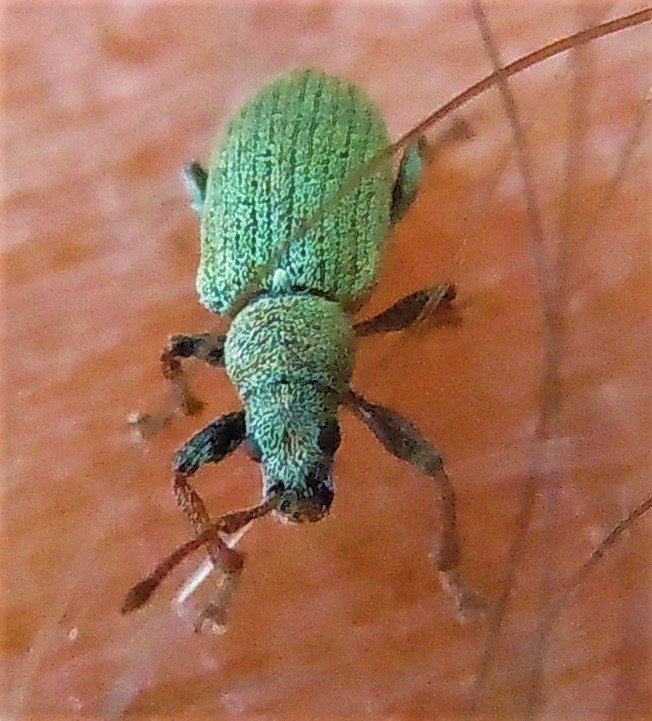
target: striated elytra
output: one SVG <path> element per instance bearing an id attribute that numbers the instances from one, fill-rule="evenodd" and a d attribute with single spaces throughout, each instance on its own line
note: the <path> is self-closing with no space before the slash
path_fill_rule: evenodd
<path id="1" fill-rule="evenodd" d="M 202 305 L 219 314 L 229 313 L 239 295 L 252 285 L 269 289 L 280 269 L 289 286 L 310 289 L 342 304 L 355 300 L 373 283 L 378 267 L 380 251 L 389 231 L 393 179 L 390 159 L 334 207 L 323 220 L 295 242 L 277 266 L 270 267 L 274 251 L 297 231 L 302 220 L 319 209 L 342 185 L 350 172 L 390 144 L 384 119 L 360 89 L 337 78 L 312 70 L 300 70 L 283 75 L 262 89 L 235 114 L 213 157 L 205 188 L 205 200 L 200 211 L 201 229 L 201 257 L 197 279 L 197 291 Z M 261 269 L 268 271 L 260 278 Z"/>

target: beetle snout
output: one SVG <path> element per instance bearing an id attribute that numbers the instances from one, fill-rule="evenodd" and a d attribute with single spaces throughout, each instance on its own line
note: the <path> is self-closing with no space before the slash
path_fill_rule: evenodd
<path id="1" fill-rule="evenodd" d="M 281 501 L 277 509 L 277 513 L 286 521 L 297 523 L 318 521 L 325 516 L 329 509 L 332 498 L 323 500 L 316 497 L 300 497 L 295 491 L 290 491 Z"/>
<path id="2" fill-rule="evenodd" d="M 324 517 L 329 511 L 334 495 L 329 473 L 323 472 L 312 476 L 306 485 L 300 489 L 289 489 L 283 492 L 276 510 L 278 515 L 284 520 L 291 522 L 315 522 Z"/>

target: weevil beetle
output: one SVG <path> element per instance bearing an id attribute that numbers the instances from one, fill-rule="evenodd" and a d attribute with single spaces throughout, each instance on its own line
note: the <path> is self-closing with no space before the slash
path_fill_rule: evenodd
<path id="1" fill-rule="evenodd" d="M 174 456 L 174 489 L 178 504 L 191 521 L 197 537 L 177 549 L 126 595 L 123 613 L 142 606 L 169 571 L 190 551 L 205 545 L 212 563 L 222 572 L 217 598 L 201 615 L 196 628 L 207 620 L 220 629 L 225 622 L 226 603 L 243 566 L 242 557 L 223 540 L 255 519 L 272 512 L 286 521 L 317 521 L 327 513 L 333 500 L 332 463 L 340 442 L 337 411 L 346 405 L 367 425 L 388 451 L 432 477 L 438 483 L 443 525 L 437 564 L 444 587 L 453 593 L 461 609 L 477 602 L 458 577 L 459 555 L 455 525 L 455 496 L 439 453 L 413 425 L 393 411 L 368 402 L 349 387 L 353 365 L 355 336 L 405 329 L 433 302 L 450 303 L 456 292 L 451 284 L 439 284 L 408 296 L 364 323 L 352 325 L 348 314 L 373 286 L 381 249 L 392 228 L 412 202 L 417 191 L 423 145 L 420 134 L 436 120 L 497 81 L 591 37 L 584 31 L 521 59 L 491 75 L 430 116 L 400 141 L 407 144 L 395 180 L 392 176 L 385 123 L 370 101 L 356 87 L 313 70 L 285 74 L 262 90 L 235 115 L 208 172 L 195 162 L 185 169 L 193 204 L 201 222 L 201 256 L 196 285 L 201 302 L 214 312 L 233 317 L 227 335 L 205 334 L 173 336 L 161 356 L 162 371 L 178 392 L 182 412 L 192 416 L 202 407 L 183 382 L 180 359 L 195 357 L 225 370 L 242 398 L 244 409 L 219 418 L 194 435 Z M 264 496 L 258 505 L 220 517 L 214 523 L 188 479 L 205 464 L 218 462 L 241 444 L 262 468 Z M 375 158 L 372 170 L 352 189 L 332 204 L 354 169 Z M 305 217 L 318 219 L 303 232 Z"/>
<path id="2" fill-rule="evenodd" d="M 411 424 L 394 412 L 366 401 L 349 388 L 353 368 L 355 337 L 403 329 L 417 319 L 430 301 L 449 303 L 454 297 L 454 287 L 444 282 L 408 296 L 373 318 L 353 326 L 348 316 L 373 286 L 385 240 L 416 196 L 425 142 L 421 138 L 406 150 L 394 180 L 389 156 L 323 219 L 293 244 L 275 267 L 269 268 L 279 247 L 298 230 L 302 218 L 315 212 L 340 188 L 352 170 L 376 156 L 390 144 L 385 122 L 377 109 L 358 87 L 316 70 L 297 70 L 278 77 L 246 103 L 232 120 L 207 172 L 195 162 L 185 168 L 192 204 L 200 219 L 200 258 L 196 287 L 201 304 L 217 314 L 233 316 L 226 336 L 208 334 L 173 336 L 161 356 L 162 371 L 178 391 L 182 413 L 194 416 L 202 407 L 183 381 L 180 358 L 196 357 L 225 370 L 241 397 L 244 409 L 218 418 L 188 440 L 174 458 L 174 490 L 177 502 L 199 536 L 212 526 L 207 508 L 188 480 L 203 465 L 220 461 L 242 443 L 250 457 L 261 465 L 263 508 L 290 522 L 319 521 L 329 510 L 333 499 L 332 462 L 340 443 L 338 408 L 347 404 L 390 452 L 438 479 L 446 520 L 438 565 L 448 587 L 455 588 L 460 606 L 468 599 L 456 576 L 458 561 L 453 493 L 438 452 Z M 213 563 L 233 582 L 242 568 L 241 557 L 218 536 L 206 544 Z M 222 626 L 225 619 L 225 600 L 221 597 L 200 618 Z M 145 600 L 132 594 L 124 606 L 127 611 Z M 261 512 L 258 507 L 240 517 L 240 525 Z"/>

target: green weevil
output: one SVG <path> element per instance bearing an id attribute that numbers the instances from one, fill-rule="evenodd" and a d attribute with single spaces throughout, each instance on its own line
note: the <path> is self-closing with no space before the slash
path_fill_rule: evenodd
<path id="1" fill-rule="evenodd" d="M 174 335 L 161 355 L 162 370 L 179 394 L 181 412 L 191 416 L 202 407 L 183 380 L 180 359 L 194 357 L 224 369 L 240 395 L 245 409 L 219 417 L 189 439 L 174 456 L 174 491 L 177 502 L 199 536 L 213 525 L 205 506 L 188 479 L 205 464 L 219 462 L 242 443 L 250 457 L 262 466 L 262 504 L 238 516 L 237 527 L 270 510 L 283 520 L 294 522 L 317 521 L 327 513 L 333 500 L 332 464 L 340 442 L 338 411 L 343 404 L 351 408 L 390 452 L 438 479 L 447 522 L 438 564 L 449 585 L 458 587 L 454 495 L 438 452 L 413 425 L 394 412 L 365 400 L 350 388 L 356 337 L 403 329 L 419 318 L 429 303 L 449 303 L 456 295 L 452 284 L 438 284 L 404 298 L 373 318 L 352 326 L 350 314 L 367 296 L 375 280 L 383 247 L 393 226 L 402 217 L 416 195 L 425 142 L 422 138 L 407 147 L 394 180 L 391 158 L 387 157 L 275 262 L 274 254 L 299 230 L 301 219 L 318 211 L 344 183 L 351 172 L 389 147 L 387 128 L 378 110 L 358 87 L 316 70 L 296 70 L 278 77 L 249 100 L 233 118 L 207 172 L 195 162 L 184 169 L 192 204 L 200 219 L 200 259 L 196 285 L 199 300 L 208 310 L 233 318 L 227 334 Z M 232 586 L 242 569 L 242 557 L 217 535 L 206 543 L 211 562 L 228 578 L 216 602 L 204 611 L 197 626 L 207 621 L 221 628 L 226 618 L 225 588 Z M 146 600 L 140 584 L 129 596 L 124 611 L 140 605 Z M 237 531 L 233 521 L 224 534 Z"/>
<path id="2" fill-rule="evenodd" d="M 195 538 L 179 547 L 128 593 L 122 608 L 124 613 L 144 605 L 162 580 L 187 554 L 204 545 L 220 579 L 215 600 L 200 614 L 196 630 L 206 621 L 215 630 L 224 628 L 228 602 L 243 567 L 243 557 L 226 541 L 255 519 L 271 513 L 289 522 L 318 521 L 329 511 L 333 498 L 332 466 L 340 441 L 338 410 L 346 406 L 365 424 L 388 451 L 434 479 L 441 507 L 442 531 L 436 562 L 443 587 L 453 595 L 460 611 L 478 607 L 479 599 L 460 580 L 454 492 L 439 453 L 414 425 L 393 411 L 368 401 L 350 387 L 357 337 L 406 329 L 434 306 L 453 302 L 456 290 L 451 283 L 439 283 L 405 297 L 371 319 L 353 324 L 349 318 L 371 291 L 388 234 L 416 197 L 426 144 L 423 132 L 433 124 L 491 86 L 528 67 L 590 39 L 623 28 L 612 21 L 557 41 L 494 72 L 436 111 L 391 146 L 382 115 L 358 87 L 315 70 L 299 70 L 282 75 L 255 94 L 232 119 L 207 171 L 196 162 L 184 168 L 192 205 L 200 218 L 201 252 L 196 286 L 200 302 L 214 313 L 232 318 L 227 334 L 173 335 L 161 355 L 162 371 L 177 393 L 181 412 L 189 416 L 200 412 L 202 405 L 185 384 L 180 360 L 193 357 L 225 370 L 240 395 L 244 408 L 216 419 L 189 439 L 174 456 L 174 490 L 177 502 L 194 527 Z M 221 461 L 241 444 L 262 470 L 262 502 L 213 520 L 189 479 L 204 465 Z M 390 156 L 399 146 L 405 149 L 395 177 Z"/>

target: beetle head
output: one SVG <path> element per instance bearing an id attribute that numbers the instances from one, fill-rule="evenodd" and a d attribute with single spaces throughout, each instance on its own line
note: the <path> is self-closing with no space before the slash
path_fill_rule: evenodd
<path id="1" fill-rule="evenodd" d="M 281 490 L 280 500 L 275 513 L 283 520 L 287 522 L 315 522 L 324 517 L 329 511 L 334 495 L 334 491 L 329 468 L 324 465 L 319 465 L 309 475 L 300 487 Z"/>
<path id="2" fill-rule="evenodd" d="M 272 423 L 258 426 L 251 424 L 243 446 L 251 458 L 260 464 L 263 475 L 263 491 L 265 498 L 273 493 L 278 494 L 279 500 L 275 512 L 282 520 L 290 522 L 318 521 L 329 511 L 334 495 L 331 473 L 334 455 L 340 445 L 340 432 L 335 412 L 324 413 L 324 409 L 316 416 L 278 413 Z"/>

